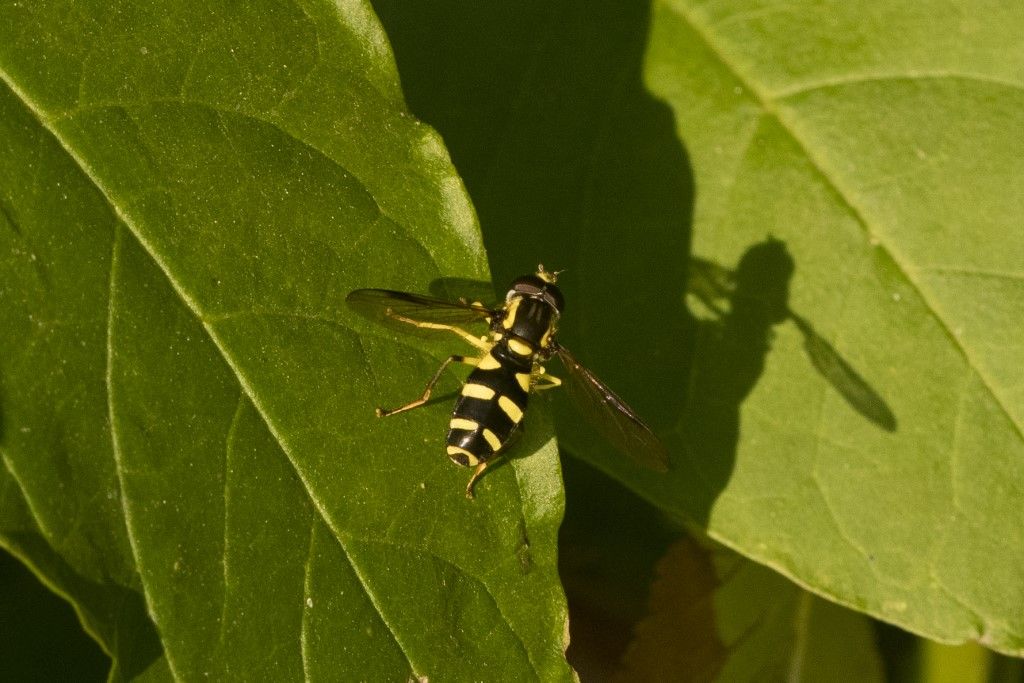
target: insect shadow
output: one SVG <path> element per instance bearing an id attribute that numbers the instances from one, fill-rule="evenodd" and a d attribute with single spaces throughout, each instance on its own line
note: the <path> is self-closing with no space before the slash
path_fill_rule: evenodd
<path id="1" fill-rule="evenodd" d="M 846 401 L 850 407 L 885 431 L 894 432 L 898 425 L 895 415 L 882 397 L 839 353 L 829 342 L 817 333 L 810 321 L 793 311 L 787 304 L 788 282 L 793 270 L 792 263 L 783 242 L 769 237 L 765 243 L 750 248 L 735 271 L 698 257 L 692 257 L 687 292 L 695 297 L 724 322 L 733 321 L 732 312 L 750 316 L 756 322 L 758 318 L 773 325 L 791 321 L 803 336 L 804 348 L 812 365 Z M 730 310 L 723 309 L 723 303 L 728 304 Z"/>
<path id="2" fill-rule="evenodd" d="M 815 329 L 807 319 L 791 310 L 788 303 L 790 282 L 796 265 L 782 241 L 769 238 L 748 248 L 734 270 L 698 257 L 693 257 L 686 291 L 713 313 L 713 318 L 699 321 L 694 347 L 689 399 L 681 428 L 681 446 L 692 458 L 692 464 L 714 496 L 723 488 L 731 475 L 740 429 L 740 407 L 762 374 L 776 326 L 790 322 L 802 333 L 809 362 L 828 381 L 853 409 L 880 428 L 891 432 L 897 429 L 897 419 L 883 398 Z M 698 510 L 710 509 L 701 505 Z"/>

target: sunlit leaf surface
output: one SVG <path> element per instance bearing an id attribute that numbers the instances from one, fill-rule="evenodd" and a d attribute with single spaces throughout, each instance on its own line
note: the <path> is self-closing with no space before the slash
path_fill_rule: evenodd
<path id="1" fill-rule="evenodd" d="M 707 514 L 712 534 L 826 595 L 942 641 L 973 638 L 1005 652 L 1024 652 L 1024 620 L 1018 606 L 1024 598 L 1024 370 L 1024 342 L 1018 332 L 1024 320 L 1024 199 L 1013 188 L 1024 176 L 1024 56 L 1019 49 L 1024 9 L 953 1 L 940 7 L 878 4 L 867 10 L 837 3 L 760 4 L 735 7 L 672 0 L 655 4 L 646 74 L 650 88 L 672 106 L 679 134 L 687 145 L 697 181 L 693 253 L 748 272 L 750 290 L 788 292 L 785 304 L 799 316 L 752 333 L 759 311 L 737 307 L 698 342 L 694 371 L 698 387 L 678 432 L 691 456 L 680 461 L 679 476 L 701 481 L 714 500 Z M 730 345 L 763 356 L 763 370 L 735 412 L 735 455 L 710 464 L 703 446 L 721 426 L 721 410 L 708 407 L 720 368 L 708 362 Z M 784 242 L 793 266 L 789 274 L 773 271 L 765 235 Z M 836 385 L 837 372 L 859 379 Z"/>
<path id="2" fill-rule="evenodd" d="M 352 315 L 342 303 L 348 290 L 370 286 L 424 291 L 440 276 L 487 278 L 475 215 L 437 134 L 407 114 L 385 37 L 366 2 L 247 3 L 231 7 L 184 1 L 151 3 L 7 3 L 0 13 L 0 446 L 4 460 L 2 542 L 77 606 L 86 626 L 115 659 L 115 678 L 405 680 L 411 676 L 438 680 L 566 678 L 564 601 L 555 570 L 555 537 L 563 500 L 551 428 L 539 417 L 512 464 L 496 468 L 479 483 L 476 503 L 463 498 L 467 473 L 448 462 L 442 448 L 448 405 L 378 422 L 373 406 L 407 400 L 420 391 L 448 347 L 403 340 Z"/>

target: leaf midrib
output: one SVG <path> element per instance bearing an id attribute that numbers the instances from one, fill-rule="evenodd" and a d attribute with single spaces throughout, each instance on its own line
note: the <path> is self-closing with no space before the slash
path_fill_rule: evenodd
<path id="1" fill-rule="evenodd" d="M 718 44 L 711 28 L 699 21 L 690 10 L 676 2 L 666 6 L 684 20 L 718 60 L 754 97 L 766 116 L 772 116 L 805 156 L 814 170 L 849 210 L 865 234 L 877 244 L 898 270 L 900 274 L 920 298 L 926 310 L 937 322 L 945 335 L 964 358 L 969 368 L 979 379 L 984 388 L 1013 427 L 1018 437 L 1024 442 L 1024 426 L 1017 422 L 989 376 L 983 371 L 973 356 L 956 336 L 927 291 L 911 275 L 913 269 L 904 261 L 904 257 L 890 245 L 886 238 L 872 232 L 865 213 L 857 206 L 849 192 L 841 186 L 836 174 L 830 173 L 826 165 L 812 151 L 812 146 L 798 135 L 793 125 L 777 108 L 776 102 L 816 88 L 811 86 L 785 93 L 785 97 L 776 100 L 759 84 L 728 56 L 727 50 Z M 1002 80 L 972 78 L 976 80 L 1024 90 L 1024 86 Z M 851 83 L 883 80 L 879 77 L 850 79 Z M 957 77 L 970 78 L 970 76 L 957 74 Z M 830 87 L 826 82 L 819 87 Z"/>
<path id="2" fill-rule="evenodd" d="M 291 465 L 318 514 L 339 543 L 362 588 L 409 664 L 410 670 L 415 673 L 425 670 L 414 665 L 410 654 L 381 610 L 374 593 L 368 586 L 364 576 L 353 561 L 340 533 L 332 524 L 321 501 L 316 497 L 295 461 L 293 455 L 256 397 L 253 389 L 244 378 L 210 323 L 205 318 L 203 311 L 178 282 L 150 244 L 139 233 L 133 222 L 112 199 L 110 193 L 90 167 L 48 121 L 40 106 L 14 83 L 5 69 L 0 68 L 0 79 L 32 114 L 37 121 L 53 138 L 103 196 L 113 212 L 166 277 L 172 289 L 202 326 L 277 444 Z M 109 372 L 110 368 L 108 347 L 107 388 L 109 418 L 111 422 L 112 449 L 116 455 L 118 448 L 110 392 Z M 127 521 L 129 514 L 122 495 L 122 504 L 135 561 L 140 566 L 135 540 Z M 173 678 L 182 680 L 175 670 L 171 655 L 164 650 Z M 120 480 L 123 470 L 119 457 L 115 456 L 115 463 Z M 143 587 L 147 604 L 151 612 L 153 607 L 143 581 Z"/>
<path id="3" fill-rule="evenodd" d="M 32 113 L 39 123 L 56 141 L 100 192 L 113 212 L 163 273 L 176 294 L 202 326 L 241 388 L 243 394 L 252 404 L 296 474 L 318 515 L 343 550 L 347 561 L 371 603 L 405 657 L 411 671 L 417 675 L 426 669 L 414 665 L 408 649 L 401 641 L 397 630 L 388 621 L 368 581 L 353 559 L 344 541 L 346 537 L 367 542 L 381 542 L 374 539 L 359 539 L 336 528 L 323 506 L 304 477 L 283 436 L 278 433 L 267 412 L 256 399 L 257 392 L 247 381 L 215 330 L 216 324 L 240 315 L 288 315 L 338 324 L 342 322 L 328 317 L 290 312 L 248 310 L 219 314 L 208 314 L 188 295 L 156 253 L 136 229 L 133 222 L 119 207 L 97 176 L 47 121 L 72 118 L 68 112 L 49 119 L 43 114 L 40 107 L 12 83 L 7 73 L 0 68 L 0 78 Z M 452 560 L 441 556 L 429 549 L 407 547 L 408 550 L 424 551 L 479 584 L 494 604 L 536 675 L 541 675 L 533 653 L 519 633 L 505 617 L 500 601 L 483 579 Z M 320 148 L 288 131 L 277 121 L 248 112 L 232 112 L 270 125 L 284 135 L 341 166 L 340 162 Z M 405 229 L 401 223 L 391 217 L 366 185 L 353 174 L 362 189 L 374 202 L 379 213 L 397 227 Z M 218 112 L 224 111 L 208 102 L 168 98 L 167 103 L 200 105 Z M 109 381 L 108 377 L 108 408 L 112 429 L 113 449 L 117 451 L 116 435 L 114 431 L 113 405 L 109 400 Z M 151 104 L 155 102 L 110 102 L 96 106 L 119 107 Z M 129 527 L 129 535 L 138 564 L 138 553 Z M 438 265 L 429 250 L 423 249 L 428 257 Z M 516 485 L 516 492 L 522 508 L 521 493 Z M 119 478 L 123 468 L 117 460 Z M 111 352 L 108 336 L 108 357 Z"/>

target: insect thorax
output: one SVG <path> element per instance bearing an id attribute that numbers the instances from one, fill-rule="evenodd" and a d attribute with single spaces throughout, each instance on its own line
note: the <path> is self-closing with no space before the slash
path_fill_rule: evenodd
<path id="1" fill-rule="evenodd" d="M 514 351 L 523 348 L 514 341 L 523 342 L 531 347 L 531 351 L 543 351 L 547 349 L 556 327 L 558 316 L 556 311 L 545 301 L 531 297 L 513 296 L 508 303 L 500 327 L 496 329 L 511 346 Z"/>

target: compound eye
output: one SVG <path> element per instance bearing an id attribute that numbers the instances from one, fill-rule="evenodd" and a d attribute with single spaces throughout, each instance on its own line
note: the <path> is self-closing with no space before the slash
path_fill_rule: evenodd
<path id="1" fill-rule="evenodd" d="M 564 298 L 560 290 L 556 285 L 548 284 L 545 289 L 544 293 L 544 297 L 555 309 L 560 315 L 564 308 Z"/>
<path id="2" fill-rule="evenodd" d="M 527 296 L 539 296 L 544 290 L 547 284 L 537 276 L 531 275 L 522 276 L 513 281 L 507 299 L 516 294 Z"/>

